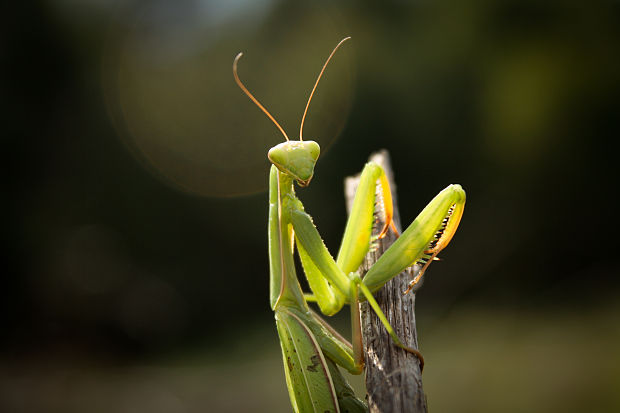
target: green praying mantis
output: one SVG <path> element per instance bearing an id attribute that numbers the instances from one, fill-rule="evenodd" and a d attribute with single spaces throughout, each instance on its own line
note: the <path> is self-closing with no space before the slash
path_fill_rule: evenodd
<path id="1" fill-rule="evenodd" d="M 238 54 L 233 63 L 234 78 L 240 88 L 276 125 L 286 140 L 269 150 L 268 157 L 272 164 L 269 179 L 269 206 L 268 233 L 270 268 L 270 304 L 274 312 L 282 351 L 286 381 L 292 406 L 295 412 L 367 412 L 367 405 L 356 396 L 337 366 L 341 367 L 353 374 L 361 374 L 364 364 L 359 307 L 360 300 L 366 300 L 377 314 L 396 345 L 418 357 L 422 368 L 424 360 L 418 351 L 403 345 L 373 297 L 373 293 L 409 266 L 420 264 L 423 268 L 412 281 L 405 294 L 417 283 L 430 263 L 451 240 L 459 224 L 465 204 L 465 193 L 460 185 L 450 185 L 437 195 L 361 279 L 358 269 L 374 240 L 372 234 L 375 217 L 375 202 L 382 202 L 386 220 L 378 237 L 383 237 L 389 230 L 396 231 L 392 223 L 392 198 L 386 174 L 380 166 L 372 162 L 367 163 L 363 170 L 339 251 L 335 260 L 325 246 L 312 220 L 295 194 L 294 181 L 301 187 L 309 186 L 320 151 L 318 142 L 303 140 L 303 124 L 314 92 L 331 58 L 347 37 L 334 48 L 324 64 L 310 94 L 301 122 L 299 141 L 290 140 L 281 126 L 239 79 L 236 66 L 243 53 Z M 351 307 L 352 345 L 307 305 L 309 301 L 316 302 L 321 312 L 328 316 L 335 314 L 347 303 Z M 312 294 L 304 294 L 297 278 L 293 254 L 296 246 Z"/>

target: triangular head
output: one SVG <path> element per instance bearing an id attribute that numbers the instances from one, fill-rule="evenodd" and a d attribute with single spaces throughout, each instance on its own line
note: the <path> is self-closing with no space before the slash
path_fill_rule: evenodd
<path id="1" fill-rule="evenodd" d="M 315 164 L 320 154 L 320 147 L 318 143 L 314 141 L 285 141 L 270 149 L 268 153 L 268 158 L 280 171 L 289 175 L 295 179 L 301 187 L 307 186 L 310 182 L 313 176 Z"/>

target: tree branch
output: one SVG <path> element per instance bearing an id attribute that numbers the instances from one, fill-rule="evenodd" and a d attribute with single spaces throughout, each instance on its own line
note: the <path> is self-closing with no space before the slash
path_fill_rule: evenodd
<path id="1" fill-rule="evenodd" d="M 366 363 L 366 384 L 368 396 L 368 403 L 371 413 L 394 413 L 398 412 L 415 413 L 427 412 L 426 399 L 423 390 L 418 358 L 394 345 L 385 328 L 367 302 L 360 304 Z M 414 270 L 410 268 L 392 279 L 381 289 L 374 294 L 376 299 L 396 333 L 405 345 L 417 349 L 417 338 L 414 309 L 415 299 L 415 292 L 403 295 L 414 275 Z M 401 231 L 396 192 L 388 152 L 383 150 L 371 155 L 370 159 L 383 167 L 388 177 L 391 187 L 394 206 L 394 223 L 399 232 Z M 377 249 L 368 253 L 360 269 L 364 275 L 370 267 L 397 238 L 391 229 L 384 238 L 378 241 Z M 345 179 L 345 193 L 348 212 L 350 210 L 359 181 L 359 175 Z M 377 216 L 381 220 L 375 227 L 375 231 L 381 230 L 383 214 Z"/>

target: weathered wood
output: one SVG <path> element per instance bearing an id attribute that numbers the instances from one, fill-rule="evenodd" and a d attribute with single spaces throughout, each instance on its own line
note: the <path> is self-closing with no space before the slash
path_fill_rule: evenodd
<path id="1" fill-rule="evenodd" d="M 422 385 L 421 373 L 418 359 L 413 355 L 395 346 L 382 323 L 365 301 L 360 305 L 366 362 L 366 384 L 370 413 L 394 413 L 399 412 L 414 413 L 427 412 L 427 405 Z M 385 286 L 374 294 L 375 298 L 398 335 L 406 346 L 418 349 L 414 307 L 415 299 L 415 292 L 403 295 L 418 268 L 414 269 L 409 268 L 388 282 Z M 369 159 L 381 165 L 386 172 L 391 185 L 394 208 L 394 224 L 401 232 L 400 219 L 397 204 L 396 187 L 393 180 L 393 175 L 387 151 L 383 150 L 371 155 Z M 378 241 L 377 249 L 369 252 L 361 268 L 361 274 L 365 274 L 367 270 L 396 239 L 393 231 L 389 231 L 387 236 Z M 359 180 L 359 175 L 345 179 L 345 194 L 347 202 L 347 209 L 350 210 Z M 375 224 L 375 231 L 381 230 L 382 222 Z M 383 214 L 376 214 L 380 222 Z"/>

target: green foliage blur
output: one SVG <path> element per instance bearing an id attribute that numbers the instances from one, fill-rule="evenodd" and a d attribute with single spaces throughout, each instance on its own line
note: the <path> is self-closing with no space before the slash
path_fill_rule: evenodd
<path id="1" fill-rule="evenodd" d="M 294 139 L 305 102 L 324 59 L 341 38 L 352 35 L 328 68 L 308 114 L 303 138 L 317 140 L 323 149 L 311 186 L 297 191 L 333 254 L 337 251 L 345 220 L 343 178 L 360 171 L 370 152 L 386 147 L 392 155 L 401 217 L 407 223 L 448 183 L 461 183 L 469 197 L 461 227 L 439 262 L 432 265 L 416 301 L 420 344 L 427 363 L 423 382 L 432 412 L 611 412 L 620 410 L 620 265 L 617 258 L 617 141 L 620 131 L 620 5 L 617 1 L 563 2 L 469 0 L 308 2 L 264 0 L 101 1 L 51 0 L 5 5 L 2 41 L 2 136 L 4 159 L 3 243 L 4 283 L 0 291 L 0 412 L 264 412 L 290 411 L 278 341 L 268 301 L 267 221 L 267 150 L 284 138 L 235 85 L 231 70 L 233 58 L 243 50 L 238 74 Z M 334 323 L 347 330 L 339 316 Z"/>

